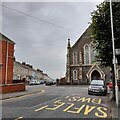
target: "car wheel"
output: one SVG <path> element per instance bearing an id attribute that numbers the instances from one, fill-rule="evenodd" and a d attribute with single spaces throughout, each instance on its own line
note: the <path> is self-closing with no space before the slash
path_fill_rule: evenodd
<path id="1" fill-rule="evenodd" d="M 107 95 L 106 91 L 102 94 L 105 96 Z"/>
<path id="2" fill-rule="evenodd" d="M 89 91 L 88 90 L 88 95 L 90 95 Z"/>

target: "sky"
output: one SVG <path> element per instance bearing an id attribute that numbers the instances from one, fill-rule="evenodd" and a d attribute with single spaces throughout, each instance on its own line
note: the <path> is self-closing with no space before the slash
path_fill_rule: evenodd
<path id="1" fill-rule="evenodd" d="M 100 4 L 98 3 L 100 2 L 2 2 L 3 7 L 0 4 L 0 8 L 2 11 L 2 19 L 0 17 L 0 21 L 2 20 L 2 33 L 15 42 L 15 57 L 17 61 L 21 62 L 25 62 L 28 64 L 32 64 L 35 69 L 39 69 L 48 74 L 51 78 L 55 79 L 60 78 L 65 76 L 66 69 L 66 65 L 67 43 L 69 38 L 71 41 L 71 45 L 73 45 L 87 28 L 90 24 L 88 23 L 91 22 L 91 12 L 96 9 L 96 5 Z"/>

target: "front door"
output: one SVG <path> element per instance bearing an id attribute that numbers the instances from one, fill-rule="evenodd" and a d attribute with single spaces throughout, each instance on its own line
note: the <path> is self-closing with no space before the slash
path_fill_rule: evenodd
<path id="1" fill-rule="evenodd" d="M 96 79 L 98 80 L 101 79 L 100 74 L 97 70 L 94 70 L 91 75 L 91 80 Z"/>

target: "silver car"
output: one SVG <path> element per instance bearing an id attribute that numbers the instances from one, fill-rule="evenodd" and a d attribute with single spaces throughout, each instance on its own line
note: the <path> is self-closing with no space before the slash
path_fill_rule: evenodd
<path id="1" fill-rule="evenodd" d="M 105 80 L 92 80 L 89 86 L 88 91 L 89 96 L 90 94 L 94 94 L 105 95 L 106 97 L 107 91 L 107 87 L 105 82 L 103 81 Z"/>

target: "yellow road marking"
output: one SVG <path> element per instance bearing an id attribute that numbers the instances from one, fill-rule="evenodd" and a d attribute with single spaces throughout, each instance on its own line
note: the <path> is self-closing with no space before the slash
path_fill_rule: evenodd
<path id="1" fill-rule="evenodd" d="M 75 105 L 72 103 L 68 103 L 66 104 L 71 104 L 71 105 L 67 107 L 67 108 L 63 110 L 64 112 L 71 108 L 71 107 Z"/>
<path id="2" fill-rule="evenodd" d="M 64 97 L 67 98 L 69 98 L 69 96 Z"/>
<path id="3" fill-rule="evenodd" d="M 59 100 L 55 102 L 61 105 L 54 104 L 56 105 L 53 105 L 57 107 L 51 108 L 46 108 L 44 109 L 51 110 L 55 110 L 61 107 L 66 103 L 62 102 L 59 102 L 62 100 Z"/>
<path id="4" fill-rule="evenodd" d="M 85 110 L 84 115 L 88 115 L 96 106 L 89 106 L 87 104 Z"/>
<path id="5" fill-rule="evenodd" d="M 47 105 L 45 106 L 44 106 L 40 108 L 35 110 L 36 112 L 41 110 L 49 106 Z"/>
<path id="6" fill-rule="evenodd" d="M 61 101 L 62 100 L 58 100 L 53 103 L 57 103 Z"/>
<path id="7" fill-rule="evenodd" d="M 12 99 L 22 98 L 28 96 L 34 95 L 35 93 L 32 93 L 33 94 L 28 94 L 20 96 L 7 99 L 1 100 L 4 101 Z M 45 90 L 41 90 L 41 91 L 36 93 L 37 94 L 41 94 L 41 93 L 45 92 Z"/>
<path id="8" fill-rule="evenodd" d="M 28 96 L 34 95 L 35 93 L 31 93 L 33 94 L 29 94 L 17 97 L 18 98 L 22 98 Z M 46 90 L 41 90 L 41 91 L 35 94 L 46 92 L 44 91 Z"/>
<path id="9" fill-rule="evenodd" d="M 13 120 L 19 120 L 23 118 L 24 117 L 19 117 L 15 119 Z"/>
<path id="10" fill-rule="evenodd" d="M 99 112 L 101 112 L 102 114 L 97 113 L 96 111 L 95 115 L 100 118 L 106 118 L 107 117 L 107 113 L 105 111 L 107 111 L 107 108 L 104 108 L 104 107 L 99 107 L 97 109 Z M 102 109 L 104 109 L 102 110 Z M 105 110 L 103 111 L 103 110 Z"/>

